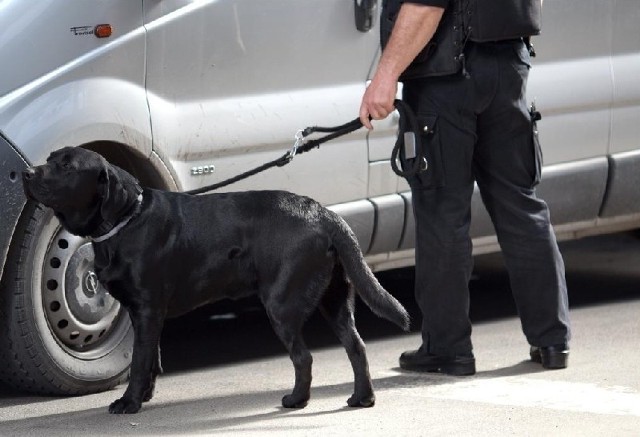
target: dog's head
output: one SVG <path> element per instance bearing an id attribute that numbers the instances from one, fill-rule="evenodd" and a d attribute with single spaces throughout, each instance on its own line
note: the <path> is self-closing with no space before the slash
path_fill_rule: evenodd
<path id="1" fill-rule="evenodd" d="M 66 147 L 51 153 L 44 165 L 31 167 L 23 171 L 23 187 L 27 197 L 53 209 L 55 214 L 66 229 L 74 234 L 82 236 L 95 236 L 105 229 L 114 226 L 135 204 L 141 190 L 137 180 L 127 172 L 109 163 L 97 153 L 81 148 Z"/>

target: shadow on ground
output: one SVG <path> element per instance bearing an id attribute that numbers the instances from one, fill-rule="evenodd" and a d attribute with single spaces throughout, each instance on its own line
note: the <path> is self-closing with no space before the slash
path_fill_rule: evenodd
<path id="1" fill-rule="evenodd" d="M 285 354 L 284 348 L 275 335 L 259 302 L 253 298 L 236 302 L 218 302 L 166 323 L 162 339 L 162 354 L 165 373 L 177 373 L 220 364 L 237 362 Z M 610 236 L 596 237 L 560 244 L 566 262 L 570 301 L 572 308 L 640 298 L 640 274 L 637 267 L 640 263 L 640 239 L 634 233 L 623 233 Z M 501 254 L 476 256 L 474 274 L 471 283 L 471 317 L 474 323 L 515 316 L 516 310 L 511 296 L 508 278 L 504 270 Z M 419 329 L 420 320 L 419 311 L 413 299 L 413 268 L 405 268 L 377 274 L 381 283 L 406 306 L 412 317 L 414 331 Z M 359 301 L 356 313 L 357 327 L 365 341 L 397 335 L 402 332 L 393 324 L 378 319 Z M 316 313 L 305 327 L 305 337 L 311 349 L 339 344 L 322 318 Z M 0 384 L 0 398 L 5 403 L 19 403 L 24 396 Z"/>
<path id="2" fill-rule="evenodd" d="M 137 415 L 108 415 L 105 407 L 93 408 L 79 411 L 51 414 L 1 422 L 3 432 L 20 434 L 27 428 L 32 435 L 80 435 L 118 435 L 135 434 L 156 435 L 193 434 L 212 431 L 222 432 L 226 429 L 265 433 L 269 431 L 287 432 L 292 424 L 273 419 L 289 417 L 299 418 L 337 414 L 357 410 L 340 403 L 323 410 L 313 409 L 285 409 L 278 404 L 283 392 L 279 390 L 263 390 L 252 392 L 243 392 L 185 400 L 146 404 Z M 399 368 L 396 375 L 373 379 L 378 395 L 388 390 L 447 384 L 460 380 L 455 377 L 434 374 L 404 373 Z M 541 372 L 540 366 L 527 361 L 510 367 L 479 373 L 472 378 L 479 379 L 528 374 Z M 328 398 L 347 398 L 353 388 L 353 383 L 313 386 L 311 403 Z M 189 421 L 172 419 L 183 416 L 188 412 Z M 301 430 L 300 421 L 297 421 L 296 430 Z M 251 408 L 247 408 L 249 398 Z"/>
<path id="3" fill-rule="evenodd" d="M 262 308 L 257 300 L 250 299 L 242 302 L 221 302 L 167 323 L 163 336 L 163 358 L 167 372 L 179 372 L 204 366 L 245 360 L 286 353 L 284 348 L 276 337 Z M 566 274 L 572 308 L 640 298 L 640 239 L 634 233 L 623 233 L 610 236 L 595 237 L 560 244 L 566 263 Z M 474 274 L 470 284 L 471 296 L 471 319 L 475 323 L 516 316 L 517 312 L 511 294 L 509 282 L 500 253 L 476 256 Z M 413 297 L 414 268 L 405 268 L 376 274 L 380 281 L 408 310 L 413 320 L 412 331 L 418 331 L 420 326 L 420 313 Z M 367 307 L 359 301 L 356 311 L 357 328 L 365 341 L 397 335 L 401 333 L 396 326 L 373 315 Z M 311 349 L 339 344 L 322 318 L 317 313 L 305 326 L 305 337 Z"/>

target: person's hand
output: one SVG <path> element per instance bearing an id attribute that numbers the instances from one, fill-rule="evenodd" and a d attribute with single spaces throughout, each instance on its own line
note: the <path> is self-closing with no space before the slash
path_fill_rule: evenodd
<path id="1" fill-rule="evenodd" d="M 370 117 L 374 120 L 380 120 L 386 118 L 394 109 L 394 102 L 397 91 L 397 79 L 392 76 L 387 76 L 377 73 L 364 93 L 359 113 L 362 124 L 368 129 L 373 129 L 370 121 Z"/>

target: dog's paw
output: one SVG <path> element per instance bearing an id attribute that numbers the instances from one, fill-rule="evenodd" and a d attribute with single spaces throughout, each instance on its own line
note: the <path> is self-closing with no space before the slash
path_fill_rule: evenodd
<path id="1" fill-rule="evenodd" d="M 292 395 L 287 395 L 282 398 L 282 406 L 286 408 L 303 408 L 307 406 L 309 398 L 299 398 L 295 397 Z"/>
<path id="2" fill-rule="evenodd" d="M 138 412 L 141 407 L 141 403 L 128 398 L 123 397 L 113 402 L 109 407 L 109 413 L 114 414 L 133 414 Z"/>
<path id="3" fill-rule="evenodd" d="M 364 407 L 366 408 L 375 406 L 375 394 L 371 393 L 365 396 L 360 396 L 352 395 L 347 401 L 348 407 Z"/>

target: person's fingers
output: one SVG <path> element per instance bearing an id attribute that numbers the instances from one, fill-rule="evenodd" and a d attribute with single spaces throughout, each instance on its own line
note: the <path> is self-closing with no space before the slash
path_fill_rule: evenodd
<path id="1" fill-rule="evenodd" d="M 369 119 L 378 120 L 385 119 L 394 109 L 394 100 L 398 85 L 394 82 L 392 87 L 386 86 L 384 82 L 373 80 L 365 91 L 361 104 L 359 117 L 363 125 L 369 129 L 374 129 Z"/>
<path id="2" fill-rule="evenodd" d="M 390 101 L 386 101 L 385 104 L 384 111 L 385 109 L 385 118 L 395 110 L 395 93 Z"/>
<path id="3" fill-rule="evenodd" d="M 370 114 L 367 105 L 363 102 L 361 106 L 359 116 L 360 116 L 360 120 L 364 127 L 365 127 L 370 130 L 372 130 L 374 126 L 372 126 L 369 118 Z"/>
<path id="4" fill-rule="evenodd" d="M 381 106 L 379 106 L 372 112 L 371 116 L 372 116 L 374 120 L 384 120 L 389 114 L 385 108 Z"/>
<path id="5" fill-rule="evenodd" d="M 386 118 L 390 112 L 390 111 L 387 110 L 385 106 L 381 104 L 376 104 L 378 105 L 374 105 L 370 112 L 371 115 L 374 120 L 381 120 Z"/>

